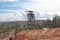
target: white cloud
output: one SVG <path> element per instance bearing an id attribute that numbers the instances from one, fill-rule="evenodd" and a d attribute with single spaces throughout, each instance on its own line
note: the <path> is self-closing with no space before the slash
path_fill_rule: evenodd
<path id="1" fill-rule="evenodd" d="M 26 21 L 27 19 L 27 12 L 24 10 L 0 10 L 1 11 L 0 14 L 0 21 Z M 1 12 L 2 12 L 2 13 L 1 14 Z"/>
<path id="2" fill-rule="evenodd" d="M 15 2 L 17 0 L 0 0 L 0 2 Z"/>
<path id="3" fill-rule="evenodd" d="M 45 2 L 49 0 L 47 0 L 29 0 L 32 2 Z"/>
<path id="4" fill-rule="evenodd" d="M 0 11 L 3 11 L 4 13 L 3 14 L 0 14 L 0 21 L 23 21 L 23 20 L 27 20 L 27 12 L 25 10 L 0 10 Z M 45 19 L 51 16 L 47 14 L 45 14 L 45 12 L 39 12 L 39 13 L 35 12 L 35 16 L 37 20 L 40 20 L 40 19 Z M 49 16 L 47 17 L 47 16 Z M 4 11 L 5 11 L 5 12 Z"/>
<path id="5" fill-rule="evenodd" d="M 31 2 L 25 4 L 23 7 L 26 9 L 26 8 L 29 9 L 39 10 L 40 12 L 40 8 L 42 10 L 43 9 L 47 9 L 48 11 L 52 11 L 58 13 L 60 13 L 60 0 L 30 0 Z"/>
<path id="6" fill-rule="evenodd" d="M 31 2 L 22 3 L 22 7 L 26 9 L 31 9 L 36 11 L 40 13 L 36 13 L 36 19 L 40 19 L 45 17 L 45 18 L 50 17 L 48 18 L 52 18 L 52 15 L 56 14 L 60 15 L 60 0 L 28 0 Z M 9 11 L 13 13 L 7 15 L 6 13 L 6 15 L 4 14 L 2 14 L 2 15 L 4 19 L 5 21 L 5 19 L 4 15 L 6 16 L 8 17 L 6 18 L 9 18 L 11 20 L 23 20 L 27 19 L 26 16 L 27 18 L 26 13 L 25 14 L 22 9 L 22 13 L 20 10 L 16 11 L 18 10 L 14 11 Z M 9 0 L 10 1 L 17 1 L 15 0 Z M 20 3 L 16 4 L 19 5 L 19 4 Z M 1 16 L 0 18 L 2 19 Z M 4 0 L 6 1 L 8 1 L 6 0 Z M 1 1 L 2 0 L 0 0 L 0 1 Z M 8 16 L 9 15 L 11 16 Z M 42 18 L 40 18 L 40 17 L 41 17 Z"/>
<path id="7" fill-rule="evenodd" d="M 6 13 L 0 14 L 0 21 L 18 21 L 23 20 L 22 14 L 20 12 L 12 10 L 8 10 L 10 11 L 4 10 L 7 11 Z"/>

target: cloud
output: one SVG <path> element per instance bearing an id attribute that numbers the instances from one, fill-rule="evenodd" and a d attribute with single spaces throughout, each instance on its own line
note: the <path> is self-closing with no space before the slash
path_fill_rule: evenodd
<path id="1" fill-rule="evenodd" d="M 1 10 L 1 12 L 0 13 L 4 13 L 2 14 L 0 14 L 0 17 L 1 20 L 0 21 L 21 21 L 28 20 L 27 16 L 27 12 L 24 10 Z M 50 17 L 51 19 L 50 15 L 49 15 L 44 12 L 35 12 L 35 16 L 36 20 L 42 20 Z"/>
<path id="2" fill-rule="evenodd" d="M 39 3 L 49 1 L 47 0 L 31 0 L 29 1 Z"/>
<path id="3" fill-rule="evenodd" d="M 26 13 L 25 14 L 23 10 L 20 9 L 31 9 L 36 11 L 40 13 L 35 13 L 36 19 L 41 19 L 41 18 L 52 18 L 52 15 L 57 14 L 59 15 L 60 14 L 60 0 L 26 0 L 21 2 L 21 0 L 18 0 L 18 2 L 15 3 L 10 3 L 9 4 L 8 3 L 1 6 L 2 9 L 4 10 L 5 9 L 6 10 L 6 9 L 10 11 L 7 11 L 7 14 L 5 13 L 5 14 L 1 14 L 3 17 L 5 19 L 4 15 L 8 17 L 6 19 L 8 19 L 9 18 L 9 20 L 24 20 L 27 19 L 27 14 Z M 8 0 L 8 1 L 10 1 L 10 2 L 15 2 L 16 0 Z M 4 1 L 4 0 L 0 0 L 0 1 Z M 5 0 L 6 2 L 7 0 Z M 11 14 L 9 14 L 10 12 Z M 10 15 L 9 17 L 8 15 Z M 2 7 L 3 7 L 3 8 Z M 15 9 L 16 8 L 16 9 Z M 12 10 L 12 11 L 11 11 Z M 5 14 L 6 14 L 6 15 Z M 8 15 L 7 15 L 8 14 Z M 1 17 L 0 18 L 1 18 Z"/>
<path id="4" fill-rule="evenodd" d="M 6 9 L 5 12 L 3 10 L 3 14 L 0 14 L 0 21 L 18 21 L 23 20 L 22 14 L 20 12 L 12 10 L 7 11 Z"/>
<path id="5" fill-rule="evenodd" d="M 17 0 L 0 0 L 0 2 L 15 2 Z"/>
<path id="6" fill-rule="evenodd" d="M 27 19 L 27 12 L 24 11 L 26 10 L 0 10 L 0 21 L 26 21 Z"/>
<path id="7" fill-rule="evenodd" d="M 60 0 L 30 0 L 30 2 L 29 3 L 25 3 L 23 6 L 26 10 L 26 8 L 29 9 L 39 10 L 42 9 L 47 9 L 49 11 L 50 10 L 51 11 L 60 12 L 60 7 L 59 3 L 60 5 Z"/>
<path id="8" fill-rule="evenodd" d="M 36 11 L 40 13 L 38 14 L 36 14 L 36 18 L 39 19 L 41 19 L 42 18 L 43 20 L 45 16 L 45 18 L 50 18 L 52 20 L 53 15 L 58 14 L 56 15 L 60 15 L 60 7 L 59 3 L 60 5 L 60 0 L 28 0 L 31 2 L 27 2 L 22 5 L 23 8 L 26 9 L 31 9 Z M 40 14 L 40 15 L 39 16 L 39 14 Z M 40 17 L 41 18 L 39 18 L 39 17 Z"/>

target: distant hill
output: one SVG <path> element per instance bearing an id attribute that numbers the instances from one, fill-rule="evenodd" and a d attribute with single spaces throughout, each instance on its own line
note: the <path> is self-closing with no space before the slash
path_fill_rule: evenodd
<path id="1" fill-rule="evenodd" d="M 5 25 L 9 25 L 7 26 L 14 24 L 16 24 L 22 26 L 27 25 L 28 21 L 13 21 L 9 22 L 0 22 L 0 26 L 1 24 Z M 36 24 L 39 24 L 40 25 L 44 22 L 46 22 L 46 20 L 36 20 Z"/>

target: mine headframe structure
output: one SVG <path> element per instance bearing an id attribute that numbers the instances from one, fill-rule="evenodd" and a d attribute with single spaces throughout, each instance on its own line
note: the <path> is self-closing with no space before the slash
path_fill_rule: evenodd
<path id="1" fill-rule="evenodd" d="M 27 14 L 28 18 L 28 25 L 29 29 L 36 29 L 37 27 L 35 18 L 34 11 L 28 11 L 28 16 Z"/>

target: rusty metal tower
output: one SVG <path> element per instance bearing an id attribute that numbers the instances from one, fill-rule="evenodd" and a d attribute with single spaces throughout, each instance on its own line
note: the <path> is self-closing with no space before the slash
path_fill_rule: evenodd
<path id="1" fill-rule="evenodd" d="M 35 11 L 28 11 L 28 16 L 27 14 L 28 18 L 28 25 L 29 29 L 36 29 L 35 17 L 34 12 Z"/>

